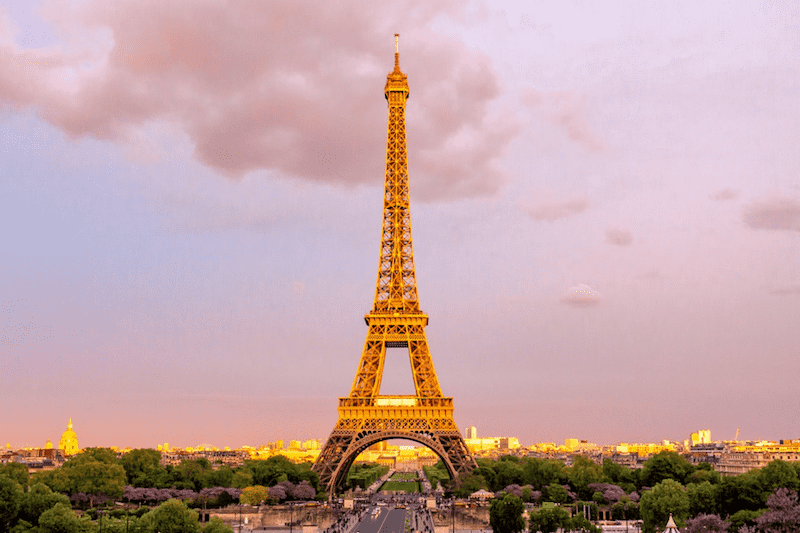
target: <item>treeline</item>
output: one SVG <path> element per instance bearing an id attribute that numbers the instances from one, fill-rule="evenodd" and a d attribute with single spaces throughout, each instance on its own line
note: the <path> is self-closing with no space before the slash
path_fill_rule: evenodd
<path id="1" fill-rule="evenodd" d="M 446 470 L 441 462 L 424 470 L 432 485 L 439 481 L 458 497 L 465 497 L 480 489 L 510 494 L 524 502 L 536 503 L 551 502 L 596 519 L 600 509 L 610 511 L 614 519 L 643 519 L 646 533 L 663 527 L 671 513 L 680 527 L 689 526 L 702 517 L 707 527 L 715 518 L 729 533 L 746 532 L 742 527 L 759 528 L 759 517 L 770 511 L 769 501 L 783 488 L 779 499 L 792 509 L 791 497 L 797 498 L 797 491 L 800 487 L 800 463 L 774 461 L 765 467 L 738 476 L 722 477 L 707 463 L 693 465 L 677 452 L 662 452 L 650 458 L 641 469 L 631 469 L 606 459 L 600 465 L 586 457 L 576 455 L 570 468 L 558 460 L 504 456 L 498 460 L 477 459 L 478 467 L 469 475 L 462 477 L 458 487 L 450 486 Z M 795 510 L 800 521 L 800 506 Z M 799 522 L 796 528 L 787 531 L 800 531 Z"/>
<path id="2" fill-rule="evenodd" d="M 352 466 L 347 476 L 346 480 L 347 488 L 352 489 L 358 488 L 365 489 L 369 487 L 388 472 L 389 467 L 384 465 L 380 465 L 376 463 L 357 464 Z"/>
<path id="3" fill-rule="evenodd" d="M 160 465 L 161 452 L 149 449 L 132 450 L 119 458 L 112 449 L 92 448 L 70 458 L 61 468 L 29 475 L 25 465 L 14 463 L 0 465 L 0 533 L 12 530 L 16 533 L 46 533 L 51 530 L 41 523 L 41 516 L 48 517 L 55 513 L 64 518 L 65 509 L 72 513 L 72 509 L 87 510 L 75 526 L 84 527 L 87 519 L 97 515 L 95 508 L 106 506 L 111 502 L 124 502 L 161 508 L 173 500 L 186 509 L 219 507 L 238 502 L 256 504 L 264 502 L 276 503 L 288 500 L 324 499 L 327 495 L 320 491 L 318 475 L 311 470 L 311 463 L 295 464 L 280 455 L 266 460 L 246 461 L 243 467 L 232 468 L 220 464 L 216 470 L 207 459 L 188 459 L 173 467 Z M 132 518 L 145 520 L 143 515 Z M 173 503 L 171 512 L 177 512 Z M 129 527 L 131 517 L 126 515 Z M 104 531 L 114 529 L 109 525 Z"/>

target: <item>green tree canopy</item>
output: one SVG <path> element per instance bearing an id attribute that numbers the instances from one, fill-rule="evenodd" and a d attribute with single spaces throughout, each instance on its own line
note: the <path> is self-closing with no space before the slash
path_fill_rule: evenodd
<path id="1" fill-rule="evenodd" d="M 676 481 L 681 484 L 685 484 L 688 476 L 694 472 L 694 467 L 682 456 L 676 452 L 672 451 L 663 451 L 654 455 L 644 463 L 642 475 L 643 477 L 642 481 L 645 486 L 653 487 L 660 482 L 666 479 L 671 479 Z"/>
<path id="2" fill-rule="evenodd" d="M 176 499 L 170 499 L 146 514 L 142 517 L 140 522 L 143 533 L 200 533 L 201 529 L 198 520 L 198 513 L 188 508 L 184 502 Z"/>
<path id="3" fill-rule="evenodd" d="M 13 462 L 9 462 L 4 464 L 0 464 L 0 476 L 4 475 L 15 481 L 24 489 L 29 485 L 30 477 L 27 466 L 20 463 Z"/>
<path id="4" fill-rule="evenodd" d="M 161 451 L 150 449 L 135 449 L 123 455 L 120 462 L 126 472 L 127 483 L 135 487 L 156 488 L 162 488 L 166 487 L 169 481 L 169 474 L 165 468 L 160 466 L 161 455 Z"/>
<path id="5" fill-rule="evenodd" d="M 6 532 L 11 524 L 17 517 L 20 508 L 23 495 L 21 486 L 14 480 L 4 475 L 0 475 L 0 532 Z"/>
<path id="6" fill-rule="evenodd" d="M 215 516 L 211 518 L 209 522 L 202 528 L 202 533 L 233 533 L 232 529 L 224 524 L 220 518 Z"/>
<path id="7" fill-rule="evenodd" d="M 689 514 L 690 503 L 685 489 L 680 483 L 672 479 L 664 479 L 651 490 L 644 493 L 639 503 L 640 512 L 643 523 L 643 532 L 648 533 L 653 533 L 659 528 L 663 528 L 671 514 L 680 528 Z"/>
<path id="8" fill-rule="evenodd" d="M 519 533 L 525 529 L 525 521 L 523 517 L 524 505 L 521 499 L 513 495 L 507 494 L 501 499 L 492 499 L 489 510 L 490 520 L 490 525 L 494 533 Z"/>
<path id="9" fill-rule="evenodd" d="M 39 518 L 39 526 L 35 531 L 38 533 L 87 533 L 93 530 L 92 523 L 86 519 L 79 518 L 73 511 L 69 505 L 62 503 L 57 503 L 56 505 L 41 514 Z"/>
<path id="10" fill-rule="evenodd" d="M 701 514 L 714 515 L 719 512 L 718 497 L 719 491 L 717 486 L 711 484 L 708 480 L 701 483 L 691 483 L 686 486 L 686 492 L 690 503 L 689 516 L 694 517 Z"/>
<path id="11" fill-rule="evenodd" d="M 554 533 L 560 528 L 569 526 L 571 520 L 568 512 L 564 509 L 560 507 L 554 507 L 550 508 L 544 508 L 536 512 L 529 514 L 529 532 Z"/>
<path id="12" fill-rule="evenodd" d="M 56 504 L 61 503 L 72 508 L 68 497 L 62 494 L 53 492 L 49 487 L 42 483 L 35 483 L 28 492 L 22 496 L 20 509 L 19 518 L 28 522 L 34 525 L 38 524 L 40 516 L 49 509 L 53 508 Z"/>
<path id="13" fill-rule="evenodd" d="M 581 455 L 576 455 L 573 459 L 573 464 L 568 470 L 569 483 L 581 499 L 591 499 L 594 491 L 588 488 L 588 484 L 600 482 L 602 474 L 602 467 L 589 458 Z"/>

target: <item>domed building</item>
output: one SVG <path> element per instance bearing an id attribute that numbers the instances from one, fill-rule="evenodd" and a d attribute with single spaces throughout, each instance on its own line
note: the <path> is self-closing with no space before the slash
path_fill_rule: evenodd
<path id="1" fill-rule="evenodd" d="M 53 445 L 50 439 L 48 438 L 46 443 L 44 449 L 53 449 Z"/>
<path id="2" fill-rule="evenodd" d="M 58 449 L 62 450 L 65 456 L 72 455 L 80 451 L 77 436 L 73 429 L 73 425 L 70 417 L 68 424 L 67 430 L 63 433 L 59 442 Z"/>

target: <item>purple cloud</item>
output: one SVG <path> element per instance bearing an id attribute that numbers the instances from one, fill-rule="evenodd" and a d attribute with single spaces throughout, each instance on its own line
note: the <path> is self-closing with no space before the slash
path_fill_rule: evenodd
<path id="1" fill-rule="evenodd" d="M 606 239 L 606 243 L 619 246 L 627 246 L 632 243 L 633 239 L 631 231 L 625 228 L 614 227 L 610 227 L 605 230 Z"/>
<path id="2" fill-rule="evenodd" d="M 710 196 L 712 200 L 722 201 L 733 200 L 739 198 L 739 191 L 729 188 L 725 188 L 714 193 Z"/>
<path id="3" fill-rule="evenodd" d="M 794 197 L 771 196 L 753 201 L 744 208 L 743 215 L 744 223 L 754 229 L 774 230 L 783 231 L 800 231 L 800 198 Z"/>
<path id="4" fill-rule="evenodd" d="M 87 136 L 130 143 L 148 122 L 166 122 L 187 135 L 194 147 L 194 157 L 223 176 L 237 180 L 254 170 L 270 170 L 299 179 L 353 186 L 381 182 L 387 111 L 382 92 L 384 76 L 393 68 L 393 28 L 417 28 L 401 45 L 401 68 L 408 74 L 412 98 L 409 104 L 409 148 L 416 193 L 421 200 L 493 194 L 508 179 L 499 162 L 517 131 L 515 119 L 493 105 L 500 95 L 500 84 L 487 55 L 471 53 L 461 41 L 431 28 L 440 17 L 461 18 L 465 12 L 458 2 L 412 3 L 390 7 L 359 3 L 318 3 L 307 0 L 260 2 L 122 1 L 110 3 L 92 0 L 67 8 L 59 2 L 46 3 L 42 15 L 67 37 L 63 45 L 38 49 L 18 49 L 6 34 L 12 30 L 0 23 L 0 57 L 5 58 L 0 74 L 0 98 L 16 108 L 37 108 L 42 118 L 74 138 Z M 104 35 L 109 36 L 91 48 L 76 35 Z"/>
<path id="5" fill-rule="evenodd" d="M 570 92 L 543 93 L 531 90 L 523 96 L 523 103 L 536 110 L 546 121 L 560 129 L 569 139 L 590 151 L 601 151 L 604 147 L 603 143 L 590 127 L 586 118 L 586 103 L 584 98 Z"/>
<path id="6" fill-rule="evenodd" d="M 800 294 L 800 284 L 794 284 L 796 285 L 791 285 L 783 287 L 780 287 L 770 290 L 769 293 L 775 295 L 783 296 L 795 294 Z"/>
<path id="7" fill-rule="evenodd" d="M 575 307 L 590 307 L 599 304 L 602 299 L 602 295 L 596 290 L 585 284 L 579 284 L 569 288 L 565 294 L 561 298 L 562 303 Z"/>
<path id="8" fill-rule="evenodd" d="M 542 198 L 534 201 L 523 207 L 530 217 L 537 221 L 551 221 L 572 216 L 586 211 L 590 206 L 590 202 L 584 195 L 571 198 Z"/>

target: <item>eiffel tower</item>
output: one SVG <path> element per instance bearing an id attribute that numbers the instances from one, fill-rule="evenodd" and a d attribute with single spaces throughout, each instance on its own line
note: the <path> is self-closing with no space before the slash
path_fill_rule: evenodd
<path id="1" fill-rule="evenodd" d="M 389 108 L 383 218 L 377 285 L 373 308 L 365 317 L 369 330 L 349 397 L 339 398 L 338 421 L 313 467 L 330 496 L 341 486 L 356 457 L 369 446 L 388 439 L 400 438 L 415 441 L 428 447 L 442 459 L 452 479 L 457 480 L 459 475 L 469 473 L 477 466 L 453 419 L 453 399 L 442 395 L 425 335 L 429 317 L 420 310 L 417 294 L 412 245 L 405 122 L 405 106 L 409 93 L 407 77 L 399 68 L 398 35 L 395 35 L 396 47 L 394 70 L 388 74 L 384 92 Z M 412 396 L 395 396 L 379 395 L 387 348 L 408 348 L 416 395 Z"/>

